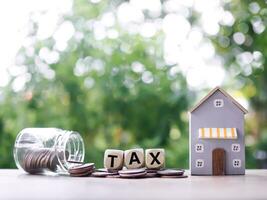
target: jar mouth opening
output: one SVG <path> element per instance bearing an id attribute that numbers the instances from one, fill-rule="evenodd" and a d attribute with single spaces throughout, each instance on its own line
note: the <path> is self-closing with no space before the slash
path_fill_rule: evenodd
<path id="1" fill-rule="evenodd" d="M 62 136 L 58 138 L 58 141 L 56 147 L 56 153 L 59 165 L 64 171 L 65 172 L 67 172 L 70 167 L 74 165 L 72 164 L 78 163 L 82 163 L 84 160 L 85 152 L 84 143 L 82 138 L 78 132 L 72 131 L 65 131 L 65 133 L 61 135 Z"/>

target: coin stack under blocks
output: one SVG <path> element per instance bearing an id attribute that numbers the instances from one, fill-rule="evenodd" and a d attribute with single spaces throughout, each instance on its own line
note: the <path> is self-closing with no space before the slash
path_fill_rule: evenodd
<path id="1" fill-rule="evenodd" d="M 108 149 L 105 151 L 104 158 L 104 166 L 107 172 L 111 172 L 115 173 L 116 169 L 117 170 L 119 177 L 124 178 L 150 178 L 154 177 L 177 178 L 184 178 L 188 177 L 184 175 L 184 170 L 180 169 L 165 169 L 165 149 L 147 149 L 144 151 L 141 147 L 136 149 L 131 149 L 124 151 L 120 150 Z"/>
<path id="2" fill-rule="evenodd" d="M 70 176 L 82 177 L 87 176 L 93 177 L 120 178 L 151 178 L 155 177 L 170 178 L 185 178 L 187 177 L 182 169 L 165 169 L 165 153 L 164 149 L 146 149 L 146 152 L 142 149 L 132 149 L 124 151 L 120 150 L 110 149 L 106 149 L 104 156 L 104 168 L 94 169 L 94 163 L 86 164 L 79 164 L 69 169 Z"/>

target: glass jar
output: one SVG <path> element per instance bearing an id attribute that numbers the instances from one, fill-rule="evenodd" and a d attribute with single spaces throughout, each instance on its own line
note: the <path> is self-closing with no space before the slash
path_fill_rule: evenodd
<path id="1" fill-rule="evenodd" d="M 73 131 L 69 131 L 56 128 L 26 128 L 21 131 L 18 135 L 15 142 L 14 147 L 14 156 L 15 162 L 17 167 L 31 174 L 48 173 L 52 172 L 55 173 L 63 174 L 67 173 L 68 168 L 78 163 L 82 163 L 84 159 L 85 152 L 83 139 L 78 132 Z"/>

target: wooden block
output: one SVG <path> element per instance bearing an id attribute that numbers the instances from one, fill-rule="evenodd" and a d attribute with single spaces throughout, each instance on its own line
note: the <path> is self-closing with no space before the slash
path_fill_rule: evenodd
<path id="1" fill-rule="evenodd" d="M 142 148 L 138 148 L 136 149 L 131 149 L 124 151 L 124 165 L 129 169 L 135 169 L 144 167 L 145 162 L 144 155 L 144 150 Z"/>
<path id="2" fill-rule="evenodd" d="M 105 151 L 104 158 L 104 167 L 107 169 L 115 170 L 119 170 L 122 169 L 123 165 L 124 157 L 124 152 L 121 150 L 112 149 L 108 149 Z"/>
<path id="3" fill-rule="evenodd" d="M 149 169 L 156 169 L 163 168 L 165 165 L 165 150 L 163 149 L 146 149 L 145 154 L 146 161 L 145 159 L 146 167 Z"/>

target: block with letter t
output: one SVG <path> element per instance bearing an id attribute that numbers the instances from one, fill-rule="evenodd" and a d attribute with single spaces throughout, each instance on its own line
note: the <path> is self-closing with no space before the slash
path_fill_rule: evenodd
<path id="1" fill-rule="evenodd" d="M 124 152 L 121 150 L 111 149 L 107 149 L 104 154 L 104 166 L 106 169 L 113 170 L 118 170 L 122 169 L 123 165 L 124 157 Z"/>

